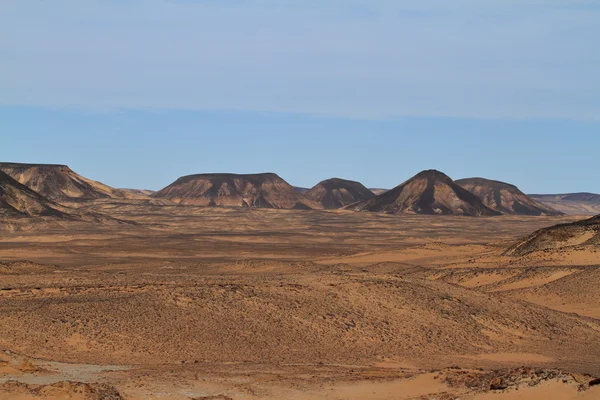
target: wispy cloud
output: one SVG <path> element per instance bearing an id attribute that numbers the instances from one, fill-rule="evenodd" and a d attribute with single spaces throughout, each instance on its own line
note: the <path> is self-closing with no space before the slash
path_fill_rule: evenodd
<path id="1" fill-rule="evenodd" d="M 56 1 L 6 0 L 0 4 L 0 104 L 11 104 L 99 108 L 114 107 L 253 110 L 374 118 L 386 118 L 404 115 L 422 115 L 497 118 L 553 118 L 600 119 L 600 42 L 600 32 L 593 2 L 570 0 L 521 0 L 517 1 L 435 0 L 417 2 L 401 0 L 222 0 L 198 0 Z"/>

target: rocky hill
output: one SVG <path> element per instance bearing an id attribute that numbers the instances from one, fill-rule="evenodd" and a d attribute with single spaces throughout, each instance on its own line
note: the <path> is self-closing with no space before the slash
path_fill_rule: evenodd
<path id="1" fill-rule="evenodd" d="M 519 256 L 531 253 L 537 251 L 561 249 L 569 247 L 590 245 L 593 246 L 600 246 L 600 215 L 588 219 L 566 224 L 561 224 L 538 230 L 526 237 L 516 243 L 507 250 L 505 254 L 510 255 Z"/>
<path id="2" fill-rule="evenodd" d="M 321 204 L 326 209 L 338 209 L 350 204 L 374 198 L 376 195 L 363 185 L 358 182 L 336 178 L 332 178 L 321 182 L 305 193 L 305 198 Z"/>
<path id="3" fill-rule="evenodd" d="M 122 198 L 135 198 L 141 196 L 122 190 L 113 188 L 104 184 L 84 177 L 76 173 L 66 165 L 40 164 L 0 163 L 0 170 L 11 176 L 13 178 L 46 198 L 51 200 L 74 199 Z"/>
<path id="4" fill-rule="evenodd" d="M 288 183 L 277 175 L 273 173 L 249 174 L 235 174 L 220 173 L 216 174 L 200 174 L 181 177 L 170 185 L 151 195 L 155 198 L 165 198 L 183 204 L 206 206 L 222 206 L 284 209 L 323 209 L 321 205 L 305 198 Z"/>
<path id="5" fill-rule="evenodd" d="M 456 183 L 479 197 L 483 202 L 488 207 L 505 214 L 516 215 L 530 215 L 535 216 L 546 215 L 550 216 L 563 215 L 563 213 L 536 201 L 525 194 L 515 186 L 507 183 L 498 181 L 481 178 L 468 178 L 455 181 Z"/>
<path id="6" fill-rule="evenodd" d="M 36 192 L 18 182 L 0 170 L 0 215 L 6 217 L 41 216 L 50 216 L 60 218 L 69 218 L 72 216 L 68 208 L 58 204 L 45 198 Z"/>
<path id="7" fill-rule="evenodd" d="M 436 170 L 425 170 L 395 188 L 390 190 L 371 199 L 350 205 L 346 208 L 358 211 L 367 211 L 391 213 L 431 214 L 448 215 L 483 216 L 489 216 L 500 215 L 500 213 L 487 207 L 477 196 L 458 185 L 449 177 L 445 174 Z"/>

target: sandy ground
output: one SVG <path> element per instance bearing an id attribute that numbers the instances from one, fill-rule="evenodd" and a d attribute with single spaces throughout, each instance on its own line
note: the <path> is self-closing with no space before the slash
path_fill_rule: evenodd
<path id="1" fill-rule="evenodd" d="M 74 203 L 82 210 L 101 212 L 133 223 L 123 225 L 70 222 L 17 223 L 0 231 L 0 399 L 303 399 L 526 399 L 599 399 L 598 387 L 588 385 L 600 372 L 600 292 L 600 253 L 594 248 L 576 246 L 556 252 L 540 252 L 517 258 L 500 255 L 510 243 L 538 228 L 578 219 L 574 217 L 499 217 L 491 218 L 394 216 L 371 213 L 221 209 L 155 204 L 146 201 L 100 201 Z"/>

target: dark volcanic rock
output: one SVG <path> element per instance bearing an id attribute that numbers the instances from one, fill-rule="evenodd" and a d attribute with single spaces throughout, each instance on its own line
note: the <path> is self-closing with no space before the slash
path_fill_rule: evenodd
<path id="1" fill-rule="evenodd" d="M 480 198 L 456 184 L 453 180 L 443 173 L 435 170 L 427 170 L 420 173 L 397 187 L 375 197 L 375 198 L 350 205 L 346 208 L 358 211 L 371 211 L 375 212 L 425 214 L 483 216 L 489 216 L 500 215 L 500 213 L 485 206 Z"/>
<path id="2" fill-rule="evenodd" d="M 170 185 L 151 195 L 156 198 L 166 198 L 184 204 L 189 204 L 205 206 L 223 206 L 286 209 L 320 209 L 324 207 L 305 198 L 289 184 L 277 175 L 272 173 L 252 174 L 200 174 L 181 177 Z"/>
<path id="3" fill-rule="evenodd" d="M 488 207 L 505 214 L 518 215 L 530 215 L 534 216 L 547 215 L 552 216 L 563 215 L 563 213 L 545 205 L 540 203 L 526 195 L 515 186 L 507 183 L 481 178 L 470 178 L 466 179 L 457 180 L 456 183 L 479 197 L 483 202 Z"/>
<path id="4" fill-rule="evenodd" d="M 375 194 L 358 182 L 336 178 L 332 178 L 321 182 L 311 189 L 305 195 L 306 198 L 321 204 L 326 209 L 338 209 L 350 204 L 374 198 Z"/>
<path id="5" fill-rule="evenodd" d="M 9 216 L 50 216 L 62 218 L 70 218 L 69 209 L 52 201 L 47 199 L 14 179 L 0 170 L 0 215 Z"/>
<path id="6" fill-rule="evenodd" d="M 50 200 L 75 199 L 122 198 L 134 198 L 137 196 L 124 190 L 116 189 L 98 182 L 83 177 L 72 171 L 67 165 L 39 164 L 0 163 L 0 170 L 11 176 L 11 177 Z"/>

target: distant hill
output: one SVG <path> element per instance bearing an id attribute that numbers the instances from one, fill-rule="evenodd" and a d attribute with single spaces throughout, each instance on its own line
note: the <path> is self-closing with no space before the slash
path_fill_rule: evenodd
<path id="1" fill-rule="evenodd" d="M 69 212 L 69 208 L 65 207 L 47 199 L 31 189 L 20 183 L 0 170 L 0 215 L 9 217 L 38 216 L 49 216 L 59 218 L 71 218 L 73 215 Z"/>
<path id="2" fill-rule="evenodd" d="M 310 190 L 309 188 L 299 187 L 294 186 L 294 190 L 295 190 L 299 193 L 303 195 Z"/>
<path id="3" fill-rule="evenodd" d="M 363 185 L 358 182 L 336 178 L 332 178 L 321 182 L 305 193 L 305 198 L 321 204 L 326 209 L 338 209 L 350 204 L 374 198 L 376 195 Z"/>
<path id="4" fill-rule="evenodd" d="M 124 191 L 133 195 L 144 196 L 149 196 L 154 193 L 156 192 L 152 190 L 141 189 L 121 188 L 122 189 L 117 189 L 123 191 Z"/>
<path id="5" fill-rule="evenodd" d="M 583 192 L 581 193 L 554 194 L 532 194 L 528 196 L 545 205 L 569 215 L 593 215 L 600 214 L 600 195 L 592 193 Z"/>
<path id="6" fill-rule="evenodd" d="M 536 216 L 545 215 L 552 216 L 563 215 L 563 213 L 539 202 L 529 197 L 515 186 L 504 182 L 480 178 L 468 178 L 455 181 L 459 185 L 478 196 L 483 202 L 488 207 L 505 214 L 518 215 L 527 215 Z"/>
<path id="7" fill-rule="evenodd" d="M 190 204 L 204 206 L 227 206 L 284 209 L 323 209 L 321 205 L 307 199 L 295 190 L 291 185 L 274 173 L 250 174 L 236 174 L 219 173 L 215 174 L 200 174 L 181 177 L 165 188 L 150 196 L 156 198 L 166 198 L 182 204 Z"/>
<path id="8" fill-rule="evenodd" d="M 368 189 L 376 195 L 378 195 L 384 193 L 390 189 L 374 188 L 373 188 Z"/>
<path id="9" fill-rule="evenodd" d="M 477 196 L 458 185 L 445 174 L 436 170 L 429 170 L 421 172 L 402 184 L 372 199 L 353 204 L 346 208 L 358 211 L 368 211 L 392 213 L 432 214 L 447 215 L 486 216 L 500 215 L 500 213 L 485 206 Z"/>
<path id="10" fill-rule="evenodd" d="M 67 165 L 39 164 L 0 163 L 0 170 L 11 176 L 11 177 L 50 200 L 73 199 L 123 198 L 134 198 L 141 197 L 123 190 L 113 188 L 99 182 L 88 179 L 74 172 Z"/>
<path id="11" fill-rule="evenodd" d="M 507 255 L 522 256 L 536 251 L 540 251 L 558 249 L 563 249 L 567 247 L 590 245 L 600 247 L 600 215 L 588 219 L 566 224 L 561 224 L 541 229 L 520 240 L 508 249 L 505 254 Z"/>

